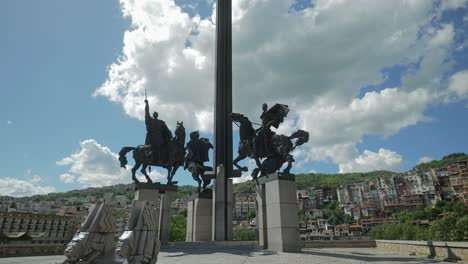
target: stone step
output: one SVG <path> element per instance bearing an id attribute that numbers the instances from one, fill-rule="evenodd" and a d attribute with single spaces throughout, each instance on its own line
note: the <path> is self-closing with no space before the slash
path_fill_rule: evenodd
<path id="1" fill-rule="evenodd" d="M 170 242 L 166 245 L 161 246 L 161 250 L 187 249 L 204 249 L 211 250 L 228 249 L 237 250 L 235 249 L 242 250 L 259 250 L 264 249 L 258 245 L 258 241 L 200 241 L 198 242 Z"/>

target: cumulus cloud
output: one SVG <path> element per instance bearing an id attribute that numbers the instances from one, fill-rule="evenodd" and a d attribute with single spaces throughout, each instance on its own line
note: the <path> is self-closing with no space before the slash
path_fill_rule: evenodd
<path id="1" fill-rule="evenodd" d="M 418 164 L 431 162 L 433 159 L 434 161 L 434 159 L 430 157 L 424 156 L 425 157 L 421 157 L 418 162 Z"/>
<path id="2" fill-rule="evenodd" d="M 389 170 L 391 171 L 399 169 L 403 165 L 403 160 L 401 155 L 395 152 L 381 148 L 380 148 L 378 152 L 374 152 L 367 150 L 364 151 L 363 155 L 361 155 L 355 159 L 345 163 L 339 164 L 339 173 L 358 172 L 367 172 L 377 170 Z"/>
<path id="3" fill-rule="evenodd" d="M 66 183 L 71 182 L 74 180 L 79 183 L 84 187 L 96 187 L 112 185 L 120 183 L 131 183 L 131 172 L 120 167 L 120 165 L 117 154 L 113 152 L 107 147 L 101 145 L 93 139 L 81 141 L 79 150 L 69 156 L 57 161 L 57 165 L 68 166 L 68 172 L 60 176 L 61 180 Z M 155 169 L 150 175 L 154 181 L 162 179 L 163 175 Z"/>
<path id="4" fill-rule="evenodd" d="M 8 177 L 4 178 L 0 178 L 0 194 L 7 196 L 12 196 L 16 197 L 37 195 L 42 194 L 47 194 L 53 192 L 55 192 L 55 188 L 50 186 L 41 186 L 37 184 L 43 180 L 37 175 L 30 180 L 22 180 L 15 178 Z"/>
<path id="5" fill-rule="evenodd" d="M 74 183 L 75 181 L 76 176 L 75 178 L 75 176 L 67 173 L 63 174 L 62 173 L 59 177 L 61 181 L 67 184 Z"/>
<path id="6" fill-rule="evenodd" d="M 240 167 L 245 166 L 248 168 L 248 172 L 243 172 L 240 178 L 233 178 L 233 182 L 234 184 L 248 181 L 252 179 L 251 174 L 251 173 L 256 166 L 255 161 L 252 159 L 247 159 L 247 161 L 244 160 L 244 161 L 239 162 Z"/>
<path id="7" fill-rule="evenodd" d="M 355 147 L 365 135 L 391 135 L 406 127 L 428 119 L 424 114 L 426 108 L 439 99 L 444 76 L 452 67 L 450 52 L 457 31 L 451 23 L 439 24 L 439 19 L 444 10 L 462 8 L 467 1 L 445 1 L 440 5 L 425 0 L 405 1 L 375 1 L 371 0 L 335 1 L 316 0 L 313 7 L 298 11 L 290 10 L 295 1 L 269 1 L 233 0 L 233 80 L 234 110 L 247 114 L 252 121 L 257 122 L 261 111 L 261 103 L 266 102 L 271 105 L 277 102 L 289 104 L 292 110 L 288 119 L 279 132 L 288 134 L 301 127 L 311 132 L 310 146 L 299 156 L 306 160 L 319 160 L 330 159 L 338 164 L 351 164 L 361 157 L 369 160 L 368 153 L 359 153 Z M 156 109 L 172 128 L 177 120 L 184 120 L 188 128 L 211 132 L 213 124 L 215 18 L 188 14 L 173 1 L 163 0 L 143 0 L 139 1 L 121 0 L 122 13 L 131 20 L 132 28 L 125 32 L 121 57 L 109 66 L 107 79 L 95 92 L 95 96 L 104 96 L 121 105 L 128 115 L 142 120 L 144 92 L 147 89 L 152 111 Z M 384 82 L 387 78 L 381 71 L 398 65 L 408 69 L 403 74 L 401 85 L 359 95 L 363 87 Z"/>
<path id="8" fill-rule="evenodd" d="M 464 98 L 468 96 L 468 70 L 463 70 L 465 71 L 460 71 L 451 76 L 449 80 L 449 84 L 448 89 L 449 91 L 454 93 L 460 98 Z"/>

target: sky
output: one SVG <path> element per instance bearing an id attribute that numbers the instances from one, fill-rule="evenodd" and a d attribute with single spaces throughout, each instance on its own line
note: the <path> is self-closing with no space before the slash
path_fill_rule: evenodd
<path id="1" fill-rule="evenodd" d="M 262 102 L 288 104 L 291 112 L 276 133 L 288 135 L 301 128 L 310 132 L 310 141 L 293 152 L 295 161 L 292 173 L 346 173 L 378 170 L 407 171 L 420 162 L 427 162 L 453 152 L 468 152 L 468 99 L 468 0 L 397 0 L 393 1 L 357 0 L 286 0 L 282 1 L 233 0 L 233 111 L 245 114 L 254 122 L 259 122 Z M 188 134 L 194 130 L 211 139 L 213 133 L 215 22 L 215 0 L 146 0 L 58 1 L 7 0 L 0 2 L 0 92 L 0 195 L 25 196 L 131 182 L 130 169 L 120 169 L 117 154 L 122 147 L 143 144 L 145 136 L 144 113 L 144 92 L 146 88 L 151 111 L 157 111 L 172 131 L 178 121 L 183 121 Z M 195 184 L 188 172 L 180 170 L 174 178 L 181 184 Z M 151 175 L 155 181 L 164 179 L 166 171 L 154 167 Z M 238 136 L 237 129 L 234 133 L 234 149 L 237 149 Z M 253 169 L 252 161 L 244 160 L 241 164 Z M 247 172 L 238 182 L 250 179 Z"/>

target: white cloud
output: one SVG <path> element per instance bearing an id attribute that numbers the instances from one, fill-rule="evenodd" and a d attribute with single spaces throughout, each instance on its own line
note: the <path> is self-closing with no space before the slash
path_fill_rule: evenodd
<path id="1" fill-rule="evenodd" d="M 42 180 L 37 176 L 31 180 L 27 181 L 28 180 L 22 180 L 15 178 L 5 177 L 7 178 L 0 178 L 0 194 L 7 196 L 12 196 L 16 197 L 37 195 L 41 194 L 45 194 L 55 192 L 55 188 L 50 186 L 41 186 L 37 183 Z"/>
<path id="2" fill-rule="evenodd" d="M 354 143 L 359 142 L 363 135 L 391 135 L 397 133 L 400 129 L 417 123 L 426 119 L 423 113 L 425 108 L 431 99 L 431 96 L 426 90 L 420 89 L 408 92 L 398 88 L 388 88 L 378 92 L 370 92 L 365 94 L 363 98 L 359 98 L 353 99 L 350 103 L 339 105 L 330 100 L 323 100 L 313 105 L 307 109 L 302 110 L 297 114 L 301 117 L 300 126 L 309 131 L 311 145 L 317 147 Z"/>
<path id="3" fill-rule="evenodd" d="M 434 160 L 434 159 L 430 157 L 424 156 L 425 157 L 421 157 L 418 162 L 418 164 L 425 163 L 427 163 L 433 160 Z"/>
<path id="4" fill-rule="evenodd" d="M 35 184 L 43 181 L 41 177 L 37 175 L 34 175 L 30 181 L 31 183 Z"/>
<path id="5" fill-rule="evenodd" d="M 256 165 L 254 160 L 249 158 L 239 162 L 240 167 L 245 166 L 248 168 L 248 172 L 243 172 L 240 178 L 233 178 L 233 182 L 234 184 L 248 181 L 252 179 L 251 174 L 254 168 L 256 168 Z"/>
<path id="6" fill-rule="evenodd" d="M 6 121 L 7 126 L 9 126 L 13 124 L 13 121 L 9 120 Z"/>
<path id="7" fill-rule="evenodd" d="M 455 34 L 453 25 L 449 24 L 444 24 L 441 29 L 436 32 L 434 36 L 429 42 L 429 46 L 434 47 L 444 47 L 449 45 L 452 44 L 453 39 Z"/>
<path id="8" fill-rule="evenodd" d="M 449 80 L 449 84 L 448 89 L 450 92 L 454 92 L 458 97 L 463 98 L 467 97 L 468 95 L 468 70 L 463 70 L 465 71 L 460 71 L 451 76 Z"/>
<path id="9" fill-rule="evenodd" d="M 120 164 L 118 159 L 118 155 L 106 147 L 101 145 L 92 139 L 91 139 L 80 142 L 80 150 L 61 160 L 57 161 L 57 165 L 68 166 L 68 172 L 60 176 L 61 181 L 71 181 L 73 175 L 74 179 L 84 187 L 96 187 L 112 185 L 120 183 L 131 183 L 131 171 L 120 168 Z M 162 179 L 163 175 L 156 170 L 153 170 L 150 176 L 153 176 L 152 180 L 155 181 Z"/>
<path id="10" fill-rule="evenodd" d="M 75 178 L 75 176 L 67 173 L 63 174 L 62 173 L 59 177 L 61 181 L 67 184 L 74 183 L 75 181 L 76 176 Z"/>
<path id="11" fill-rule="evenodd" d="M 442 3 L 441 4 L 442 10 L 451 9 L 457 9 L 465 7 L 468 3 L 468 1 L 466 0 L 444 0 L 440 2 Z"/>
<path id="12" fill-rule="evenodd" d="M 380 148 L 378 152 L 374 152 L 367 150 L 364 151 L 363 155 L 361 155 L 355 159 L 345 163 L 339 164 L 339 173 L 358 172 L 366 172 L 378 170 L 388 170 L 393 171 L 398 169 L 402 166 L 403 162 L 402 156 L 395 152 L 381 148 Z"/>
<path id="13" fill-rule="evenodd" d="M 316 0 L 313 7 L 299 12 L 290 12 L 290 6 L 294 1 L 269 1 L 233 0 L 233 79 L 234 111 L 244 112 L 254 122 L 258 122 L 262 103 L 285 103 L 291 106 L 291 114 L 278 132 L 288 134 L 299 128 L 305 128 L 311 133 L 310 147 L 303 146 L 302 158 L 306 160 L 331 160 L 338 164 L 346 164 L 367 155 L 358 153 L 356 146 L 365 135 L 392 135 L 404 128 L 428 119 L 423 113 L 428 105 L 438 100 L 438 93 L 444 76 L 452 67 L 449 54 L 456 32 L 451 24 L 435 25 L 443 10 L 459 8 L 467 1 L 450 1 L 439 6 L 427 0 L 403 1 L 375 1 L 371 0 L 335 1 Z M 198 16 L 191 17 L 182 11 L 172 0 L 143 0 L 139 1 L 121 0 L 123 14 L 131 19 L 132 28 L 125 33 L 121 58 L 109 66 L 108 79 L 94 93 L 98 96 L 104 96 L 120 104 L 128 115 L 142 120 L 144 90 L 147 89 L 152 111 L 157 110 L 170 127 L 177 121 L 182 119 L 188 128 L 211 133 L 213 124 L 213 96 L 215 17 L 202 19 Z M 386 79 L 381 70 L 397 65 L 409 67 L 400 86 L 367 93 L 361 98 L 357 98 L 363 86 L 381 83 Z"/>

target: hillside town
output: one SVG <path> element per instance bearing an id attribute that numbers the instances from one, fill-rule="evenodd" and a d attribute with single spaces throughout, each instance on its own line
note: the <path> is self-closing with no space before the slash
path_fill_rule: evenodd
<path id="1" fill-rule="evenodd" d="M 315 240 L 366 239 L 368 231 L 375 226 L 399 221 L 391 217 L 393 213 L 431 207 L 439 201 L 460 202 L 468 206 L 468 160 L 463 160 L 445 167 L 425 170 L 415 170 L 402 174 L 391 174 L 373 179 L 364 179 L 355 181 L 348 185 L 336 187 L 328 186 L 316 186 L 297 191 L 297 201 L 300 217 L 300 239 L 304 241 Z M 35 249 L 44 252 L 59 250 L 70 240 L 84 218 L 90 205 L 100 200 L 104 200 L 116 207 L 117 231 L 117 238 L 124 230 L 133 197 L 125 194 L 105 193 L 102 197 L 92 195 L 57 199 L 52 201 L 42 201 L 24 198 L 0 197 L 0 244 L 15 244 L 15 240 L 23 245 L 31 244 L 40 245 Z M 256 210 L 255 193 L 234 193 L 233 224 L 255 229 L 255 216 Z M 172 205 L 173 213 L 179 212 L 187 209 L 187 198 L 178 198 Z M 423 225 L 428 221 L 423 220 L 417 223 Z M 9 247 L 2 247 L 3 252 Z"/>

